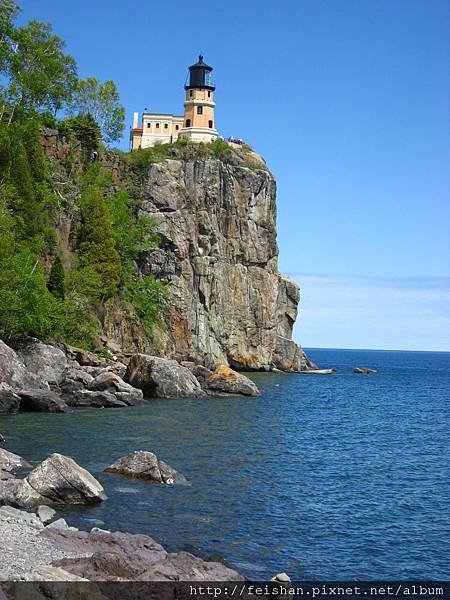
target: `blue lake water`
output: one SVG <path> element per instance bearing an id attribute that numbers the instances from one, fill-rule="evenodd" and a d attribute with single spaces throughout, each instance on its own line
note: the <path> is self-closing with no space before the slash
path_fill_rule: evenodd
<path id="1" fill-rule="evenodd" d="M 284 570 L 296 579 L 450 579 L 449 454 L 449 428 L 450 353 L 312 350 L 307 353 L 322 367 L 335 367 L 340 371 L 332 376 L 272 374 L 251 374 L 263 393 L 260 398 L 218 398 L 150 401 L 149 406 L 111 410 L 81 409 L 62 415 L 24 413 L 0 418 L 0 430 L 8 440 L 8 447 L 35 464 L 54 451 L 69 455 L 101 480 L 109 497 L 101 506 L 68 508 L 61 511 L 70 523 L 86 529 L 96 526 L 149 534 L 171 550 L 194 549 L 201 555 L 221 555 L 250 577 L 262 579 Z M 160 486 L 102 473 L 103 468 L 120 456 L 137 449 L 151 450 L 185 475 L 190 486 Z M 376 375 L 354 375 L 354 366 L 370 366 L 381 371 Z"/>

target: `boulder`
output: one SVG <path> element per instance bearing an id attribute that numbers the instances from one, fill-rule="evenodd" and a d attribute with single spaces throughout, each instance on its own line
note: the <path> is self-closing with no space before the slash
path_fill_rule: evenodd
<path id="1" fill-rule="evenodd" d="M 50 384 L 57 384 L 61 382 L 67 363 L 66 355 L 59 348 L 45 344 L 34 338 L 28 338 L 15 346 L 16 353 L 29 371 Z"/>
<path id="2" fill-rule="evenodd" d="M 359 367 L 354 369 L 354 373 L 359 374 L 373 374 L 377 373 L 377 370 L 365 367 Z"/>
<path id="3" fill-rule="evenodd" d="M 98 356 L 93 353 L 83 349 L 64 344 L 65 353 L 68 359 L 76 361 L 80 365 L 105 366 L 108 364 L 103 360 L 98 357 Z"/>
<path id="4" fill-rule="evenodd" d="M 242 575 L 220 563 L 206 561 L 185 552 L 168 554 L 163 547 L 148 536 L 117 532 L 112 533 L 98 531 L 89 533 L 45 528 L 38 535 L 49 540 L 55 546 L 63 551 L 86 556 L 66 558 L 53 562 L 53 566 L 63 569 L 76 576 L 95 581 L 108 581 L 121 580 L 146 581 L 244 581 Z"/>
<path id="5" fill-rule="evenodd" d="M 54 519 L 56 515 L 56 511 L 49 506 L 45 505 L 39 505 L 36 509 L 36 514 L 42 523 L 45 525 L 49 523 Z"/>
<path id="6" fill-rule="evenodd" d="M 78 382 L 84 385 L 84 386 L 88 386 L 95 378 L 85 370 L 73 368 L 68 368 L 64 373 L 64 381 L 73 381 Z"/>
<path id="7" fill-rule="evenodd" d="M 117 392 L 114 394 L 117 400 L 122 402 L 129 406 L 134 406 L 138 405 L 145 404 L 145 400 L 143 399 L 142 390 L 136 390 L 136 388 L 131 388 L 142 395 L 137 394 L 134 392 Z"/>
<path id="8" fill-rule="evenodd" d="M 58 548 L 65 551 L 80 554 L 86 554 L 101 553 L 127 555 L 131 557 L 136 557 L 143 561 L 146 565 L 156 562 L 167 556 L 167 553 L 161 545 L 148 536 L 140 534 L 135 534 L 119 532 L 91 531 L 92 532 L 51 529 L 46 528 L 39 534 L 44 538 L 48 539 Z"/>
<path id="9" fill-rule="evenodd" d="M 213 372 L 209 369 L 202 365 L 196 365 L 191 369 L 193 374 L 199 382 L 202 388 L 205 389 L 207 386 L 207 380 L 212 376 Z"/>
<path id="10" fill-rule="evenodd" d="M 18 488 L 21 482 L 21 480 L 13 476 L 5 471 L 0 471 L 0 505 L 16 505 L 16 496 Z"/>
<path id="11" fill-rule="evenodd" d="M 9 471 L 30 466 L 23 458 L 0 447 L 0 470 Z"/>
<path id="12" fill-rule="evenodd" d="M 19 407 L 20 401 L 20 397 L 16 394 L 14 392 L 10 385 L 4 382 L 0 383 L 0 413 L 12 413 L 17 411 Z"/>
<path id="13" fill-rule="evenodd" d="M 64 400 L 55 392 L 47 390 L 26 389 L 28 390 L 20 390 L 16 393 L 20 396 L 20 410 L 30 412 L 47 412 L 58 413 L 67 411 L 67 406 Z"/>
<path id="14" fill-rule="evenodd" d="M 82 389 L 72 392 L 72 394 L 64 396 L 68 405 L 72 407 L 82 407 L 105 408 L 118 408 L 126 406 L 128 405 L 121 400 L 120 400 L 112 393 L 105 391 L 94 391 Z"/>
<path id="15" fill-rule="evenodd" d="M 218 393 L 235 394 L 249 396 L 257 396 L 260 394 L 258 389 L 254 383 L 247 377 L 242 374 L 237 372 L 226 366 L 219 366 L 206 381 L 206 385 L 208 390 Z"/>
<path id="16" fill-rule="evenodd" d="M 141 389 L 138 389 L 127 383 L 116 374 L 110 371 L 107 371 L 95 377 L 95 378 L 89 385 L 89 389 L 95 391 L 107 391 L 114 394 L 117 393 L 125 394 L 124 398 L 134 399 L 134 403 L 139 403 L 143 398 L 143 394 Z"/>
<path id="17" fill-rule="evenodd" d="M 17 499 L 25 505 L 35 504 L 44 504 L 50 502 L 73 504 L 91 504 L 100 502 L 106 499 L 103 487 L 88 471 L 81 467 L 72 459 L 58 453 L 54 453 L 32 470 L 19 487 Z"/>
<path id="18" fill-rule="evenodd" d="M 124 379 L 134 387 L 141 389 L 146 397 L 170 398 L 191 397 L 200 397 L 205 395 L 198 381 L 189 369 L 181 366 L 177 361 L 143 354 L 136 354 L 131 357 Z"/>
<path id="19" fill-rule="evenodd" d="M 244 581 L 245 579 L 243 575 L 219 562 L 206 561 L 187 552 L 180 552 L 178 553 L 168 554 L 167 557 L 155 563 L 139 575 L 137 579 L 141 581 Z"/>
<path id="20" fill-rule="evenodd" d="M 43 525 L 41 521 L 37 518 L 35 514 L 9 506 L 2 506 L 0 509 L 0 520 L 7 521 L 13 521 L 21 523 L 26 523 L 38 529 L 42 529 Z"/>
<path id="21" fill-rule="evenodd" d="M 20 388 L 45 389 L 49 389 L 47 382 L 33 374 L 24 364 L 15 351 L 0 340 L 0 383 L 6 383 L 14 389 Z"/>
<path id="22" fill-rule="evenodd" d="M 105 469 L 105 472 L 112 473 L 117 473 L 134 478 L 145 479 L 159 483 L 170 484 L 185 483 L 186 479 L 174 469 L 162 461 L 158 459 L 154 453 L 146 451 L 136 451 L 118 459 L 112 464 Z"/>

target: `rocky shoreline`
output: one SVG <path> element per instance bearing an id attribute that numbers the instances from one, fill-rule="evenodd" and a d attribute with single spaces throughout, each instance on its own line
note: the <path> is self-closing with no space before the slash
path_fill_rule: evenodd
<path id="1" fill-rule="evenodd" d="M 70 407 L 117 408 L 145 403 L 144 398 L 159 398 L 200 397 L 210 395 L 227 395 L 258 396 L 259 392 L 256 386 L 250 379 L 226 366 L 219 366 L 213 371 L 193 362 L 177 361 L 156 356 L 141 354 L 119 357 L 111 353 L 103 360 L 96 355 L 81 349 L 65 345 L 60 346 L 45 344 L 34 338 L 28 338 L 18 344 L 7 345 L 0 339 L 0 413 L 13 413 L 19 411 L 46 412 L 64 412 Z"/>
<path id="2" fill-rule="evenodd" d="M 93 529 L 88 533 L 69 526 L 50 506 L 58 507 L 62 504 L 89 504 L 106 500 L 106 495 L 100 483 L 87 471 L 70 458 L 59 454 L 52 454 L 21 478 L 13 472 L 25 472 L 31 468 L 26 459 L 0 447 L 0 535 L 3 551 L 0 561 L 0 581 L 167 581 L 178 580 L 219 581 L 244 580 L 243 575 L 219 562 L 210 562 L 186 552 L 169 553 L 149 536 Z M 212 371 L 202 365 L 186 362 L 181 364 L 176 361 L 148 355 L 121 356 L 111 355 L 107 361 L 79 348 L 44 344 L 33 337 L 19 343 L 8 345 L 0 340 L 0 413 L 11 414 L 20 411 L 47 412 L 64 412 L 78 407 L 117 408 L 142 404 L 149 398 L 201 397 L 211 395 L 259 396 L 256 385 L 245 376 L 224 366 Z M 186 483 L 184 477 L 149 451 L 139 451 L 117 459 L 104 470 L 164 485 Z"/>

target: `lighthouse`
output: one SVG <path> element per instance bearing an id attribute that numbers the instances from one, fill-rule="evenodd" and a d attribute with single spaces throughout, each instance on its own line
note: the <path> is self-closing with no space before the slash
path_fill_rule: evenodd
<path id="1" fill-rule="evenodd" d="M 133 124 L 130 130 L 131 149 L 135 150 L 150 147 L 161 144 L 170 144 L 182 138 L 192 142 L 212 142 L 217 139 L 218 133 L 215 127 L 214 106 L 215 108 L 214 95 L 215 87 L 211 80 L 212 67 L 208 66 L 200 54 L 198 62 L 189 67 L 189 83 L 185 85 L 184 116 L 158 112 L 150 112 L 147 108 L 143 111 L 141 124 L 139 121 L 139 113 L 135 112 L 133 118 Z"/>
<path id="2" fill-rule="evenodd" d="M 189 82 L 185 86 L 186 98 L 184 104 L 184 121 L 183 126 L 180 132 L 180 136 L 194 142 L 203 142 L 208 143 L 214 141 L 217 137 L 218 133 L 215 127 L 214 106 L 215 108 L 214 95 L 215 87 L 212 82 L 211 78 L 212 68 L 205 63 L 201 54 L 197 63 L 189 66 Z"/>

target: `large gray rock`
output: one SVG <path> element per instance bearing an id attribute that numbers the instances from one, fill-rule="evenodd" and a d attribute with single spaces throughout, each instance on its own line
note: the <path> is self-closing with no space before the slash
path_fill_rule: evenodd
<path id="1" fill-rule="evenodd" d="M 25 507 L 52 502 L 71 504 L 91 504 L 100 502 L 106 499 L 103 487 L 88 471 L 81 467 L 72 459 L 60 454 L 54 453 L 33 469 L 25 479 L 21 481 L 16 494 L 16 503 Z"/>
<path id="2" fill-rule="evenodd" d="M 87 386 L 94 380 L 94 377 L 85 370 L 73 368 L 68 368 L 64 373 L 64 381 L 75 381 Z"/>
<path id="3" fill-rule="evenodd" d="M 67 363 L 66 355 L 60 349 L 50 345 L 45 344 L 34 338 L 29 338 L 15 346 L 16 352 L 29 371 L 43 380 L 51 384 L 57 384 L 61 382 Z"/>
<path id="4" fill-rule="evenodd" d="M 127 383 L 123 379 L 113 372 L 108 371 L 100 374 L 89 384 L 89 389 L 95 391 L 107 391 L 114 394 L 118 393 L 123 395 L 122 398 L 127 399 L 129 404 L 137 404 L 143 400 L 143 393 L 141 389 L 138 389 Z"/>
<path id="5" fill-rule="evenodd" d="M 49 389 L 47 382 L 42 378 L 35 375 L 26 367 L 15 351 L 0 339 L 0 383 L 5 383 L 13 389 L 26 388 L 39 389 L 37 388 Z"/>
<path id="6" fill-rule="evenodd" d="M 36 390 L 30 389 L 28 390 L 20 390 L 16 393 L 20 396 L 20 410 L 28 412 L 47 412 L 58 413 L 67 411 L 67 406 L 64 400 L 55 392 L 48 390 Z"/>
<path id="7" fill-rule="evenodd" d="M 0 470 L 8 471 L 12 471 L 20 468 L 29 467 L 30 465 L 20 456 L 6 450 L 7 449 L 0 448 Z"/>
<path id="8" fill-rule="evenodd" d="M 81 389 L 65 395 L 64 397 L 67 404 L 72 407 L 112 408 L 120 408 L 128 405 L 127 403 L 117 398 L 116 395 L 106 391 L 94 391 Z"/>
<path id="9" fill-rule="evenodd" d="M 3 382 L 0 385 L 0 413 L 12 413 L 17 411 L 19 407 L 20 401 L 20 397 L 16 394 L 14 392 L 10 385 Z"/>
<path id="10" fill-rule="evenodd" d="M 187 397 L 197 397 L 206 395 L 198 381 L 189 369 L 182 366 L 175 361 L 149 355 L 138 354 L 131 357 L 124 379 L 134 387 L 141 389 L 146 397 L 172 398 Z"/>
<path id="11" fill-rule="evenodd" d="M 238 373 L 230 368 L 225 366 L 219 366 L 206 381 L 206 386 L 208 390 L 218 393 L 233 394 L 249 396 L 259 396 L 259 391 L 256 385 L 247 377 L 240 373 Z"/>
<path id="12" fill-rule="evenodd" d="M 122 474 L 134 478 L 145 479 L 159 483 L 170 484 L 185 483 L 187 479 L 163 461 L 159 460 L 154 453 L 146 451 L 136 451 L 118 459 L 112 464 L 105 469 L 105 472 Z"/>

